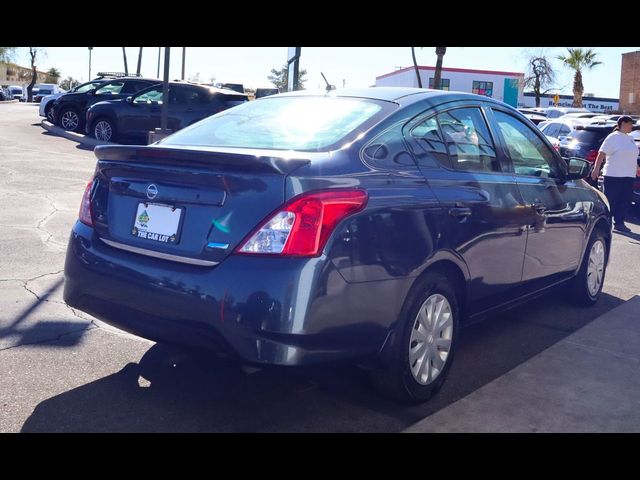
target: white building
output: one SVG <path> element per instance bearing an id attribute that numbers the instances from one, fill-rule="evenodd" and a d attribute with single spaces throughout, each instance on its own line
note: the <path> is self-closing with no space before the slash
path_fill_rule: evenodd
<path id="1" fill-rule="evenodd" d="M 522 90 L 523 73 L 453 68 L 442 68 L 441 83 L 441 90 L 455 91 L 485 95 L 504 102 L 515 107 L 519 104 L 524 102 Z M 418 87 L 415 69 L 413 66 L 382 75 L 376 78 L 375 86 L 393 86 Z M 418 66 L 423 88 L 433 88 L 433 80 L 435 67 L 425 66 Z"/>
<path id="2" fill-rule="evenodd" d="M 583 98 L 583 107 L 595 113 L 603 113 L 603 114 L 615 112 L 619 111 L 619 99 L 615 98 L 611 98 L 595 97 L 590 94 L 586 94 Z M 535 94 L 532 92 L 527 92 L 518 100 L 518 107 L 535 107 Z M 554 94 L 542 94 L 540 97 L 540 107 L 545 107 L 554 106 Z M 573 102 L 573 95 L 559 95 L 558 107 L 571 107 Z"/>

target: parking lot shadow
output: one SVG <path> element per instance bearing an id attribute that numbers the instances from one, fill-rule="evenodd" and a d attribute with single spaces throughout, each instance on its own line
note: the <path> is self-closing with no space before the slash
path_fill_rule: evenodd
<path id="1" fill-rule="evenodd" d="M 249 369 L 211 354 L 187 353 L 179 349 L 159 344 L 153 345 L 137 363 L 128 363 L 118 372 L 41 402 L 23 425 L 22 432 L 399 432 L 472 392 L 514 368 L 621 303 L 621 299 L 604 294 L 596 306 L 589 309 L 577 309 L 567 304 L 564 293 L 558 291 L 462 331 L 457 356 L 448 379 L 440 393 L 429 402 L 419 405 L 399 404 L 381 397 L 370 387 L 365 370 L 352 366 L 330 366 L 307 368 L 279 368 Z"/>
<path id="2" fill-rule="evenodd" d="M 32 345 L 36 346 L 45 342 L 57 340 L 56 346 L 62 347 L 75 345 L 80 339 L 75 336 L 67 336 L 67 334 L 84 330 L 88 327 L 88 321 L 42 320 L 39 309 L 45 305 L 62 285 L 64 278 L 59 278 L 53 282 L 51 286 L 41 294 L 28 303 L 24 309 L 13 318 L 0 322 L 0 346 Z"/>

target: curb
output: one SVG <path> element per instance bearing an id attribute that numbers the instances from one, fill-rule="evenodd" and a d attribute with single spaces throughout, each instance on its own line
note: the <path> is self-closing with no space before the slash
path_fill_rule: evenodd
<path id="1" fill-rule="evenodd" d="M 42 120 L 41 125 L 45 130 L 55 135 L 59 136 L 75 141 L 84 145 L 92 146 L 109 145 L 120 145 L 112 142 L 103 142 L 79 133 L 64 130 L 63 128 L 54 125 L 46 120 Z"/>

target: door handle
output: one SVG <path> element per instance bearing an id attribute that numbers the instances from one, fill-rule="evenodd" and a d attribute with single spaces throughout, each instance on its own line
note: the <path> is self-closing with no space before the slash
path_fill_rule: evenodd
<path id="1" fill-rule="evenodd" d="M 458 219 L 458 221 L 462 222 L 466 220 L 466 218 L 473 214 L 471 208 L 465 207 L 455 207 L 449 209 L 449 215 Z"/>
<path id="2" fill-rule="evenodd" d="M 539 202 L 536 202 L 531 205 L 532 207 L 537 213 L 542 215 L 543 214 L 546 212 L 546 208 L 544 204 Z"/>

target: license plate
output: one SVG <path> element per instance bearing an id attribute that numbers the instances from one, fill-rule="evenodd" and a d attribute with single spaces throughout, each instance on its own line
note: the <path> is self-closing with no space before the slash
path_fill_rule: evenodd
<path id="1" fill-rule="evenodd" d="M 176 243 L 178 239 L 178 232 L 182 211 L 182 209 L 167 205 L 147 203 L 139 203 L 131 234 L 139 238 L 164 243 Z"/>

